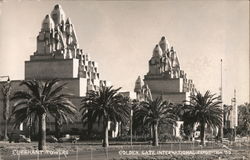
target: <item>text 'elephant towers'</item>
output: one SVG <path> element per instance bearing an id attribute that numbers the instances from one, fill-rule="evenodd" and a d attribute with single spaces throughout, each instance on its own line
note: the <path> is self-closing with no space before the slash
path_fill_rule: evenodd
<path id="1" fill-rule="evenodd" d="M 162 37 L 160 41 L 153 50 L 153 54 L 149 62 L 149 69 L 148 73 L 144 77 L 144 84 L 139 76 L 137 80 L 135 86 L 135 90 L 138 100 L 145 99 L 146 95 L 142 95 L 145 93 L 145 88 L 149 88 L 151 92 L 153 100 L 154 99 L 161 96 L 164 99 L 169 100 L 175 103 L 181 103 L 185 100 L 188 100 L 190 95 L 195 93 L 195 88 L 192 80 L 188 79 L 186 73 L 180 69 L 180 64 L 178 59 L 177 54 L 173 47 L 170 48 L 170 46 L 166 38 Z"/>

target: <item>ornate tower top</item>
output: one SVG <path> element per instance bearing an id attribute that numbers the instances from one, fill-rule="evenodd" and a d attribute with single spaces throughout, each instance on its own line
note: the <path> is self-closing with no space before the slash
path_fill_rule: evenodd
<path id="1" fill-rule="evenodd" d="M 75 30 L 70 18 L 66 17 L 65 13 L 60 5 L 55 5 L 52 10 L 50 14 L 46 15 L 42 23 L 41 29 L 36 39 L 37 43 L 37 48 L 33 55 L 30 56 L 30 61 L 25 61 L 25 79 L 51 79 L 55 78 L 66 79 L 70 81 L 75 78 L 74 85 L 84 86 L 79 88 L 76 94 L 82 96 L 85 91 L 94 90 L 98 89 L 99 86 L 110 86 L 110 83 L 104 80 L 100 80 L 100 75 L 98 69 L 98 64 L 90 58 L 89 54 L 84 52 L 79 46 Z M 77 79 L 80 81 L 75 81 Z"/>
<path id="2" fill-rule="evenodd" d="M 68 17 L 66 21 L 66 24 L 72 24 L 70 18 Z"/>
<path id="3" fill-rule="evenodd" d="M 137 98 L 137 100 L 142 101 L 142 100 L 147 101 L 152 100 L 152 96 L 151 91 L 146 83 L 145 85 L 141 78 L 139 75 L 136 81 L 135 84 L 134 92 L 136 92 Z"/>
<path id="4" fill-rule="evenodd" d="M 138 76 L 137 81 L 136 79 L 134 91 L 137 92 L 141 92 L 142 86 L 143 86 L 143 82 L 140 76 Z"/>
<path id="5" fill-rule="evenodd" d="M 52 19 L 54 20 L 55 24 L 56 25 L 60 24 L 64 22 L 65 22 L 65 17 L 66 17 L 64 12 L 62 8 L 58 3 L 56 6 L 55 4 L 55 6 L 51 13 Z"/>
<path id="6" fill-rule="evenodd" d="M 185 72 L 181 70 L 177 54 L 173 47 L 170 46 L 166 38 L 166 37 L 162 36 L 160 40 L 158 45 L 154 47 L 153 55 L 149 61 L 148 66 L 149 64 L 149 69 L 147 74 L 143 78 L 144 84 L 141 88 L 142 88 L 140 93 L 137 88 L 140 81 L 139 77 L 136 82 L 135 91 L 137 95 L 137 100 L 151 100 L 161 96 L 165 100 L 171 101 L 172 103 L 181 104 L 183 103 L 183 100 L 188 100 L 189 96 L 194 94 L 196 89 L 192 80 L 188 79 Z"/>
<path id="7" fill-rule="evenodd" d="M 153 52 L 153 57 L 159 57 L 159 59 L 162 55 L 162 51 L 158 44 L 157 44 L 154 49 Z"/>
<path id="8" fill-rule="evenodd" d="M 176 51 L 175 51 L 173 47 L 170 47 L 170 46 L 165 36 L 163 36 L 155 47 L 153 51 L 153 55 L 149 61 L 149 69 L 148 76 L 152 75 L 152 76 L 156 77 L 156 76 L 160 77 L 171 78 L 178 78 L 181 76 L 180 73 L 180 66 Z"/>
<path id="9" fill-rule="evenodd" d="M 46 15 L 42 23 L 42 31 L 51 31 L 49 30 L 54 29 L 54 23 L 50 15 Z"/>
<path id="10" fill-rule="evenodd" d="M 170 47 L 169 43 L 165 37 L 166 36 L 163 36 L 160 41 L 159 44 L 163 52 L 167 50 L 168 48 L 169 50 L 169 45 Z"/>
<path id="11" fill-rule="evenodd" d="M 55 5 L 50 15 L 46 15 L 46 16 L 42 23 L 42 28 L 37 37 L 37 51 L 33 54 L 37 56 L 33 58 L 38 59 L 42 57 L 38 57 L 43 55 L 42 59 L 44 59 L 46 54 L 47 58 L 61 58 L 66 59 L 71 58 L 75 58 L 80 55 L 80 51 L 76 34 L 74 27 L 69 18 L 66 19 L 65 13 L 60 5 Z"/>

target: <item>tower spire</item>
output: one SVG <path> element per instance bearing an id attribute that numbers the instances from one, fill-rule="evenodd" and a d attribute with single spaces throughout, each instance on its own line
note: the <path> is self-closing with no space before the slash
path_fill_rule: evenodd
<path id="1" fill-rule="evenodd" d="M 154 49 L 153 52 L 153 57 L 161 57 L 162 55 L 162 51 L 158 44 L 157 44 Z"/>
<path id="2" fill-rule="evenodd" d="M 161 41 L 160 39 L 159 44 L 162 50 L 162 52 L 167 52 L 165 51 L 169 48 L 169 44 L 165 36 L 162 36 Z"/>
<path id="3" fill-rule="evenodd" d="M 65 13 L 62 8 L 59 4 L 58 4 L 54 6 L 54 8 L 51 13 L 51 16 L 54 21 L 55 25 L 59 25 L 63 22 L 65 22 L 65 16 L 66 18 Z"/>

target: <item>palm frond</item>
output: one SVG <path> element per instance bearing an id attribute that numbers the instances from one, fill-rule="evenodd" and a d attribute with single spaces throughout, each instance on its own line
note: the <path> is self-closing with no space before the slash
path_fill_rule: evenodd
<path id="1" fill-rule="evenodd" d="M 66 84 L 57 85 L 60 81 L 57 79 L 49 80 L 44 82 L 42 81 L 30 80 L 21 82 L 20 85 L 27 87 L 28 91 L 19 91 L 15 92 L 11 100 L 15 102 L 13 106 L 13 110 L 12 115 L 15 119 L 16 125 L 17 126 L 28 119 L 32 118 L 32 121 L 37 119 L 38 116 L 44 113 L 49 114 L 54 116 L 59 115 L 59 117 L 66 122 L 71 121 L 77 112 L 75 105 L 69 100 L 70 95 L 61 93 Z M 48 116 L 47 119 L 48 121 Z"/>

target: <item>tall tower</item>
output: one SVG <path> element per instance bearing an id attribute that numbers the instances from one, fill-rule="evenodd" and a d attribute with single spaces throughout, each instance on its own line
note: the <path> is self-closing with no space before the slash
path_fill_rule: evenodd
<path id="1" fill-rule="evenodd" d="M 74 94 L 77 97 L 81 97 L 86 95 L 89 90 L 96 90 L 100 86 L 107 85 L 111 85 L 106 81 L 100 80 L 100 75 L 98 69 L 98 65 L 95 61 L 91 60 L 89 54 L 83 51 L 79 46 L 74 26 L 71 21 L 69 17 L 67 17 L 60 5 L 55 5 L 53 9 L 50 14 L 46 15 L 42 22 L 41 29 L 37 37 L 37 48 L 33 55 L 30 56 L 30 60 L 25 62 L 25 79 L 38 79 L 42 80 L 58 78 L 62 81 L 67 83 L 67 92 Z"/>
<path id="2" fill-rule="evenodd" d="M 148 86 L 147 84 L 144 84 L 140 76 L 139 75 L 136 81 L 134 91 L 136 94 L 136 99 L 139 101 L 147 101 L 152 100 L 152 96 L 151 91 Z"/>
<path id="3" fill-rule="evenodd" d="M 231 99 L 232 110 L 232 114 L 231 119 L 232 126 L 229 127 L 231 128 L 236 128 L 238 125 L 238 107 L 236 101 L 236 91 L 234 88 L 234 98 Z"/>
<path id="4" fill-rule="evenodd" d="M 134 91 L 136 94 L 136 99 L 139 101 L 141 98 L 143 84 L 142 80 L 140 76 L 138 76 L 137 81 L 136 79 Z"/>
<path id="5" fill-rule="evenodd" d="M 194 94 L 195 88 L 192 79 L 187 79 L 187 75 L 184 71 L 180 69 L 180 64 L 178 59 L 177 54 L 173 47 L 174 46 L 170 47 L 169 43 L 164 35 L 160 40 L 159 43 L 155 45 L 151 59 L 149 61 L 149 69 L 148 73 L 144 77 L 144 83 L 148 86 L 151 91 L 153 99 L 160 96 L 164 99 L 169 100 L 174 103 L 183 103 L 184 100 L 188 100 L 191 94 Z"/>

